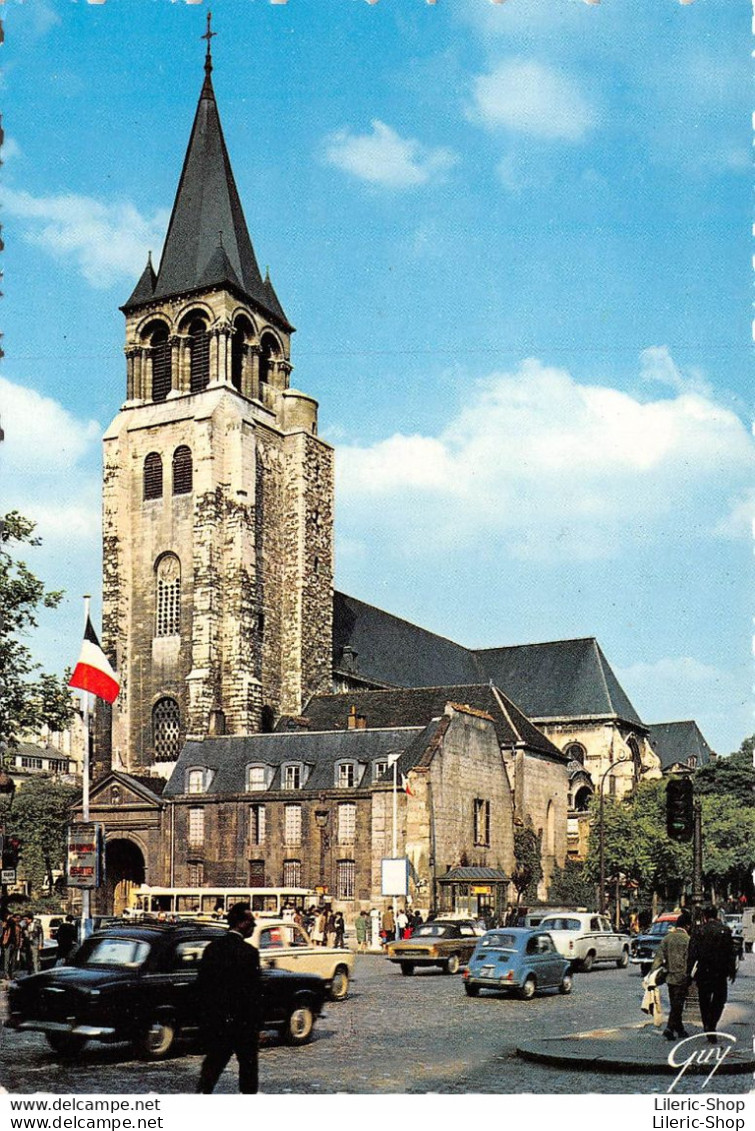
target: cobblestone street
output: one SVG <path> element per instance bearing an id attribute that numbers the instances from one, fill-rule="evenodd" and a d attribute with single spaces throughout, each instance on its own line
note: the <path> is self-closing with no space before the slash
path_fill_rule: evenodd
<path id="1" fill-rule="evenodd" d="M 345 1003 L 329 1003 L 309 1045 L 292 1049 L 271 1038 L 264 1042 L 260 1058 L 261 1091 L 280 1094 L 375 1093 L 645 1093 L 666 1091 L 670 1079 L 657 1075 L 605 1073 L 569 1070 L 528 1063 L 516 1056 L 517 1044 L 526 1040 L 642 1021 L 640 976 L 636 970 L 599 969 L 576 976 L 572 996 L 548 995 L 527 1002 L 495 996 L 465 997 L 461 979 L 427 971 L 406 979 L 380 956 L 359 956 L 351 995 Z M 88 1046 L 77 1063 L 58 1063 L 41 1034 L 20 1034 L 3 1030 L 0 1048 L 0 1080 L 9 1093 L 192 1093 L 201 1060 L 193 1051 L 156 1064 L 139 1061 L 127 1047 Z M 725 1031 L 728 1023 L 748 1021 L 752 1033 L 755 957 L 748 955 L 734 984 L 720 1028 Z M 751 1091 L 750 1075 L 718 1076 L 707 1091 L 739 1095 Z M 217 1087 L 217 1092 L 235 1092 L 237 1076 L 233 1060 Z M 690 1077 L 677 1091 L 698 1093 L 703 1079 Z"/>

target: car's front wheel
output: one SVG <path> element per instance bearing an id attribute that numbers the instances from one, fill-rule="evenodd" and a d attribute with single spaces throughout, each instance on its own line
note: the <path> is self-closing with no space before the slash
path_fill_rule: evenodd
<path id="1" fill-rule="evenodd" d="M 343 1000 L 347 997 L 349 986 L 349 973 L 347 967 L 339 966 L 336 970 L 330 986 L 329 995 L 332 1001 L 339 1001 Z"/>
<path id="2" fill-rule="evenodd" d="M 571 974 L 567 972 L 563 977 L 559 987 L 559 993 L 566 995 L 571 993 L 573 986 L 573 979 Z"/>
<path id="3" fill-rule="evenodd" d="M 315 1020 L 313 1010 L 307 1005 L 299 1005 L 292 1010 L 286 1023 L 283 1034 L 286 1043 L 293 1046 L 303 1045 L 310 1040 L 313 1030 Z"/>
<path id="4" fill-rule="evenodd" d="M 174 1045 L 176 1028 L 173 1020 L 162 1020 L 154 1018 L 139 1038 L 137 1043 L 139 1052 L 147 1060 L 159 1060 L 165 1058 L 170 1052 Z"/>
<path id="5" fill-rule="evenodd" d="M 533 975 L 529 975 L 526 979 L 520 991 L 520 997 L 524 1000 L 529 1000 L 534 997 L 536 990 L 536 981 Z"/>
<path id="6" fill-rule="evenodd" d="M 624 948 L 619 959 L 618 959 L 616 964 L 618 968 L 622 969 L 628 966 L 629 959 L 629 955 L 628 950 Z"/>
<path id="7" fill-rule="evenodd" d="M 414 971 L 414 964 L 410 962 L 402 962 L 400 965 L 402 975 L 407 976 L 413 975 Z"/>
<path id="8" fill-rule="evenodd" d="M 641 976 L 643 977 L 647 976 L 650 972 L 652 967 L 652 963 L 641 963 L 640 968 Z"/>
<path id="9" fill-rule="evenodd" d="M 86 1038 L 67 1033 L 63 1033 L 52 1032 L 46 1034 L 46 1038 L 50 1046 L 57 1055 L 63 1058 L 74 1058 L 78 1056 L 85 1046 L 87 1042 Z"/>
<path id="10" fill-rule="evenodd" d="M 479 986 L 475 983 L 465 982 L 464 987 L 466 995 L 470 997 L 474 997 L 478 996 L 479 992 Z"/>
<path id="11" fill-rule="evenodd" d="M 451 955 L 446 961 L 443 967 L 443 972 L 448 975 L 453 975 L 459 972 L 460 966 L 459 955 Z"/>

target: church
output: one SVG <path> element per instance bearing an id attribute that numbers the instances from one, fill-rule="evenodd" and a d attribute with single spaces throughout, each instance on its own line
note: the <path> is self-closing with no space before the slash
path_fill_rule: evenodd
<path id="1" fill-rule="evenodd" d="M 293 885 L 317 888 L 351 919 L 362 906 L 381 906 L 380 863 L 395 841 L 411 863 L 411 900 L 423 909 L 500 910 L 512 896 L 514 829 L 530 822 L 541 841 L 544 897 L 554 869 L 574 852 L 575 822 L 598 787 L 621 797 L 641 778 L 661 776 L 661 763 L 649 733 L 594 638 L 474 650 L 455 643 L 334 590 L 334 451 L 318 434 L 318 404 L 291 384 L 293 327 L 269 278 L 260 271 L 233 174 L 213 90 L 209 28 L 204 78 L 159 266 L 148 263 L 122 310 L 125 316 L 126 399 L 104 436 L 103 529 L 103 645 L 119 674 L 122 689 L 114 707 L 99 712 L 90 815 L 105 824 L 108 882 L 95 901 L 103 912 L 126 906 L 133 885 Z M 391 816 L 398 783 L 398 815 Z"/>

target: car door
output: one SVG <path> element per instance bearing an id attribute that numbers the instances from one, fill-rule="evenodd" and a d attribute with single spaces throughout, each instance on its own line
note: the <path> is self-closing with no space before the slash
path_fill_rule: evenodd
<path id="1" fill-rule="evenodd" d="M 459 937 L 460 941 L 459 952 L 461 963 L 467 965 L 478 941 L 478 937 L 472 924 L 460 924 L 459 929 Z"/>
<path id="2" fill-rule="evenodd" d="M 594 916 L 590 918 L 589 929 L 592 944 L 598 961 L 605 960 L 608 956 L 607 950 L 610 945 L 610 941 L 607 937 L 599 916 Z"/>
<path id="3" fill-rule="evenodd" d="M 539 983 L 542 987 L 559 985 L 561 981 L 561 972 L 563 964 L 563 959 L 557 951 L 549 934 L 544 933 L 537 936 L 537 956 L 541 966 L 542 974 L 538 976 Z"/>
<path id="4" fill-rule="evenodd" d="M 195 936 L 178 940 L 168 949 L 153 982 L 152 1003 L 157 1004 L 158 1000 L 175 1019 L 179 1029 L 194 1029 L 198 1024 L 196 1001 L 196 984 L 199 964 L 204 950 L 211 940 L 210 937 Z"/>

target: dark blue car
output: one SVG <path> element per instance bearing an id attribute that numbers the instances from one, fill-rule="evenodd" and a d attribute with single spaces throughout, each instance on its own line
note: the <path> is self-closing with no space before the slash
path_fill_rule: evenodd
<path id="1" fill-rule="evenodd" d="M 486 988 L 501 991 L 515 991 L 519 997 L 528 1000 L 541 990 L 552 989 L 566 995 L 572 991 L 572 979 L 569 962 L 558 953 L 549 934 L 535 929 L 521 928 L 497 928 L 486 933 L 478 942 L 464 975 L 464 987 L 468 996 L 477 996 L 480 990 Z"/>

